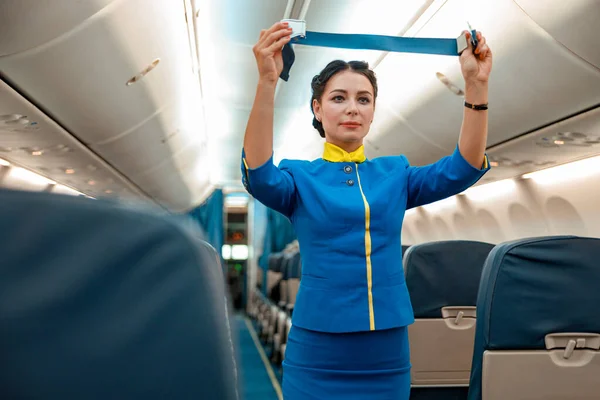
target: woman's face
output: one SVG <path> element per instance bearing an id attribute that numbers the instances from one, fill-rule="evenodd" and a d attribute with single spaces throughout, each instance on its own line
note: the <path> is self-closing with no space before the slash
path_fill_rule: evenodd
<path id="1" fill-rule="evenodd" d="M 313 107 L 315 116 L 323 125 L 327 141 L 349 152 L 356 150 L 362 143 L 369 130 L 373 119 L 375 98 L 373 88 L 368 78 L 362 74 L 348 70 L 337 73 L 327 82 L 321 101 L 313 100 Z"/>

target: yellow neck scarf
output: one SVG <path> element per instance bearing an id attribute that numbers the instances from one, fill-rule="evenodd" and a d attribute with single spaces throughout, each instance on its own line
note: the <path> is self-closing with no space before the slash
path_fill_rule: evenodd
<path id="1" fill-rule="evenodd" d="M 327 161 L 334 162 L 350 162 L 361 163 L 365 161 L 366 157 L 364 153 L 364 146 L 362 145 L 356 150 L 350 153 L 349 153 L 337 146 L 326 141 L 324 147 L 324 152 L 322 158 Z"/>

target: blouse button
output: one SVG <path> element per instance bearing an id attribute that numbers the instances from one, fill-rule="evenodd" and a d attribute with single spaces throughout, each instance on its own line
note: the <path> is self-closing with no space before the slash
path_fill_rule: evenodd
<path id="1" fill-rule="evenodd" d="M 352 186 L 354 185 L 354 181 L 352 179 L 348 179 L 346 182 L 348 186 Z"/>
<path id="2" fill-rule="evenodd" d="M 347 165 L 347 166 L 344 167 L 344 172 L 349 174 L 350 173 L 352 172 L 352 167 Z"/>

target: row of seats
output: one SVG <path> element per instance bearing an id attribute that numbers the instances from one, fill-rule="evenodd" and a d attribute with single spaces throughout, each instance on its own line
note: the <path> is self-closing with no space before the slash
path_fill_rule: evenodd
<path id="1" fill-rule="evenodd" d="M 271 349 L 270 359 L 278 365 L 284 360 L 287 336 L 291 327 L 291 319 L 300 282 L 301 274 L 301 259 L 297 241 L 293 241 L 283 251 L 270 254 L 268 261 L 266 296 L 257 288 L 253 293 L 249 313 L 257 322 L 259 336 L 263 343 Z"/>
<path id="2" fill-rule="evenodd" d="M 448 399 L 451 388 L 464 387 L 462 394 L 470 400 L 529 399 L 597 399 L 600 392 L 600 305 L 600 239 L 569 236 L 554 236 L 518 240 L 497 245 L 470 241 L 447 241 L 414 245 L 407 251 L 403 260 L 406 280 L 415 314 L 415 323 L 409 327 L 411 348 L 412 382 L 416 394 L 421 389 L 428 389 L 426 399 Z"/>
<path id="3" fill-rule="evenodd" d="M 85 399 L 158 398 L 239 399 L 234 346 L 236 339 L 231 329 L 224 281 L 217 251 L 199 237 L 199 232 L 174 217 L 84 198 L 51 194 L 0 190 L 0 278 L 0 392 L 3 398 L 62 398 Z"/>

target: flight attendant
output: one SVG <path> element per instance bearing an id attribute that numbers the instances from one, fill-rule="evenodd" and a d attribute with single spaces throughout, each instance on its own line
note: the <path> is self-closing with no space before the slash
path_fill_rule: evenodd
<path id="1" fill-rule="evenodd" d="M 370 159 L 365 157 L 363 143 L 373 120 L 377 95 L 377 84 L 374 72 L 363 62 L 332 61 L 313 80 L 311 106 L 314 116 L 313 125 L 325 140 L 322 158 L 313 161 L 283 160 L 278 167 L 273 164 L 273 126 L 275 89 L 283 66 L 281 48 L 290 41 L 291 28 L 280 22 L 261 32 L 254 49 L 259 75 L 255 99 L 246 129 L 242 153 L 242 180 L 248 192 L 265 205 L 287 216 L 293 223 L 299 242 L 303 266 L 284 363 L 283 393 L 286 400 L 313 399 L 408 399 L 410 391 L 410 360 L 407 326 L 415 321 L 404 277 L 400 236 L 404 211 L 460 193 L 478 181 L 490 167 L 485 153 L 488 127 L 488 80 L 492 66 L 492 55 L 484 37 L 477 32 L 478 46 L 474 50 L 470 44 L 459 58 L 465 85 L 465 103 L 462 128 L 454 152 L 430 165 L 415 168 L 403 155 Z"/>

